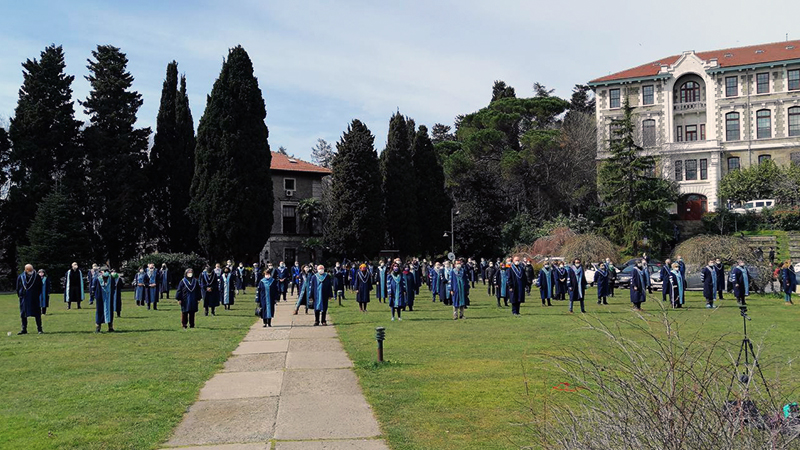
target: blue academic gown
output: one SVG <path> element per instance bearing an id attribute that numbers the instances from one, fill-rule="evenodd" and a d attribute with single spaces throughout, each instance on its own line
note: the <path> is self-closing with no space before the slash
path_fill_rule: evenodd
<path id="1" fill-rule="evenodd" d="M 391 308 L 402 308 L 406 306 L 406 291 L 407 289 L 405 276 L 401 273 L 397 274 L 389 274 L 387 279 L 388 289 L 387 287 L 388 301 Z"/>
<path id="2" fill-rule="evenodd" d="M 355 275 L 356 285 L 356 299 L 358 303 L 370 303 L 370 292 L 372 289 L 372 278 L 370 273 L 366 271 L 362 272 L 360 271 Z"/>
<path id="3" fill-rule="evenodd" d="M 280 293 L 286 293 L 289 285 L 290 277 L 289 269 L 285 267 L 279 267 L 276 271 L 276 276 L 278 284 L 278 288 Z"/>
<path id="4" fill-rule="evenodd" d="M 145 302 L 146 298 L 146 274 L 143 272 L 137 272 L 135 279 L 135 283 L 134 294 L 136 302 Z"/>
<path id="5" fill-rule="evenodd" d="M 527 283 L 525 269 L 521 264 L 517 266 L 513 265 L 508 269 L 510 290 L 509 295 L 509 301 L 514 304 L 525 302 L 525 291 Z"/>
<path id="6" fill-rule="evenodd" d="M 263 319 L 272 319 L 275 314 L 275 305 L 280 294 L 279 287 L 281 283 L 273 278 L 262 278 L 257 287 L 255 302 L 259 304 L 261 311 L 260 317 Z"/>
<path id="7" fill-rule="evenodd" d="M 444 269 L 443 267 L 436 271 L 436 280 L 438 284 L 438 295 L 440 300 L 444 301 L 449 295 L 447 284 L 447 281 Z"/>
<path id="8" fill-rule="evenodd" d="M 147 304 L 158 302 L 158 271 L 155 269 L 151 270 L 147 269 L 145 271 L 146 299 Z"/>
<path id="9" fill-rule="evenodd" d="M 116 282 L 110 276 L 106 278 L 102 276 L 98 276 L 95 283 L 94 294 L 96 302 L 96 308 L 95 323 L 98 325 L 105 323 L 112 324 L 116 305 Z"/>
<path id="10" fill-rule="evenodd" d="M 671 270 L 665 264 L 660 267 L 660 276 L 662 284 L 662 293 L 668 294 L 671 284 L 670 278 Z"/>
<path id="11" fill-rule="evenodd" d="M 507 301 L 509 297 L 509 287 L 510 269 L 503 267 L 495 272 L 494 278 L 494 282 L 496 287 L 495 292 L 497 298 Z"/>
<path id="12" fill-rule="evenodd" d="M 440 290 L 439 278 L 439 274 L 433 267 L 429 271 L 428 282 L 429 280 L 429 287 L 431 291 L 434 301 L 438 295 L 441 299 Z"/>
<path id="13" fill-rule="evenodd" d="M 329 300 L 333 295 L 331 276 L 326 273 L 322 274 L 311 274 L 309 288 L 315 311 L 327 311 Z"/>
<path id="14" fill-rule="evenodd" d="M 646 291 L 648 282 L 646 278 L 647 274 L 646 270 L 634 268 L 632 275 L 630 289 L 630 301 L 635 304 L 638 303 L 642 303 L 646 301 Z"/>
<path id="15" fill-rule="evenodd" d="M 567 279 L 570 301 L 575 302 L 585 299 L 585 291 L 588 284 L 585 275 L 583 267 L 577 268 L 571 265 L 567 270 Z"/>
<path id="16" fill-rule="evenodd" d="M 712 300 L 715 298 L 717 289 L 717 279 L 716 270 L 712 267 L 705 266 L 701 271 L 701 281 L 703 284 L 703 296 L 708 300 Z"/>
<path id="17" fill-rule="evenodd" d="M 235 282 L 234 277 L 231 273 L 227 274 L 223 273 L 220 277 L 220 286 L 221 290 L 220 295 L 221 303 L 224 305 L 233 305 L 235 302 Z"/>
<path id="18" fill-rule="evenodd" d="M 388 275 L 386 267 L 379 267 L 374 273 L 375 278 L 376 292 L 376 297 L 379 301 L 387 298 L 387 275 Z"/>
<path id="19" fill-rule="evenodd" d="M 679 267 L 679 271 L 684 280 L 686 279 L 686 268 L 685 263 L 681 260 L 679 260 L 678 263 Z"/>
<path id="20" fill-rule="evenodd" d="M 610 296 L 609 281 L 609 273 L 604 267 L 595 272 L 594 278 L 594 282 L 597 287 L 597 295 L 598 299 Z"/>
<path id="21" fill-rule="evenodd" d="M 784 293 L 788 294 L 792 294 L 795 292 L 797 285 L 797 279 L 796 274 L 791 266 L 788 268 L 782 269 L 782 286 Z"/>
<path id="22" fill-rule="evenodd" d="M 553 296 L 553 268 L 547 269 L 543 267 L 539 272 L 538 279 L 541 300 L 551 299 Z"/>
<path id="23" fill-rule="evenodd" d="M 194 278 L 183 278 L 177 288 L 175 295 L 175 299 L 180 302 L 181 312 L 186 313 L 197 312 L 199 308 L 199 304 L 202 297 L 202 289 L 199 282 Z"/>
<path id="24" fill-rule="evenodd" d="M 563 269 L 559 267 L 554 270 L 555 282 L 555 294 L 560 296 L 562 294 L 566 295 L 568 292 L 567 283 L 568 285 L 568 270 L 565 266 Z"/>
<path id="25" fill-rule="evenodd" d="M 405 278 L 405 287 L 406 285 L 405 294 L 406 298 L 405 305 L 412 309 L 413 309 L 415 298 L 416 281 L 416 277 L 413 271 L 409 271 L 403 273 L 403 277 Z"/>
<path id="26" fill-rule="evenodd" d="M 750 284 L 749 275 L 747 272 L 746 268 L 737 266 L 731 272 L 731 278 L 733 278 L 734 286 L 733 290 L 734 292 L 734 296 L 738 299 L 742 299 L 747 296 L 749 296 L 749 290 Z"/>
<path id="27" fill-rule="evenodd" d="M 50 286 L 50 282 L 47 276 L 41 278 L 42 280 L 42 287 L 40 297 L 40 308 L 45 308 L 49 307 L 49 299 L 51 287 Z"/>
<path id="28" fill-rule="evenodd" d="M 115 290 L 115 306 L 114 310 L 119 316 L 122 308 L 122 293 L 123 283 L 121 277 L 118 276 L 112 280 L 114 280 Z"/>
<path id="29" fill-rule="evenodd" d="M 87 278 L 88 276 L 88 282 L 90 293 L 90 304 L 94 303 L 95 297 L 94 299 L 95 291 L 95 284 L 99 276 L 99 272 L 93 269 L 88 272 Z"/>
<path id="30" fill-rule="evenodd" d="M 299 289 L 301 282 L 300 278 L 301 270 L 299 266 L 293 266 L 291 269 L 292 279 L 292 283 Z"/>
<path id="31" fill-rule="evenodd" d="M 220 287 L 217 275 L 213 271 L 209 274 L 206 270 L 200 273 L 200 283 L 202 291 L 203 303 L 203 308 L 217 308 L 220 304 Z M 209 287 L 211 290 L 207 291 Z"/>
<path id="32" fill-rule="evenodd" d="M 457 308 L 468 306 L 468 298 L 470 286 L 469 281 L 467 280 L 465 271 L 462 267 L 460 274 L 456 269 L 451 270 L 451 277 L 450 288 L 452 291 L 452 307 Z"/>
<path id="33" fill-rule="evenodd" d="M 159 271 L 159 293 L 167 293 L 167 296 L 169 296 L 170 284 L 169 282 L 168 269 L 163 269 Z"/>
<path id="34" fill-rule="evenodd" d="M 676 306 L 684 304 L 685 298 L 685 291 L 684 280 L 679 271 L 680 270 L 673 270 L 668 272 L 668 277 L 666 278 L 668 282 L 668 291 L 671 303 Z"/>
<path id="35" fill-rule="evenodd" d="M 34 272 L 30 277 L 24 272 L 18 276 L 16 284 L 16 289 L 19 299 L 20 313 L 21 317 L 41 317 L 40 297 L 42 289 L 42 281 L 38 274 Z"/>

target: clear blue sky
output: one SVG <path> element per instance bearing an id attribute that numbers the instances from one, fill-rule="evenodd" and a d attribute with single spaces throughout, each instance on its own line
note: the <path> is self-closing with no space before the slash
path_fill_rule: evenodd
<path id="1" fill-rule="evenodd" d="M 0 121 L 13 115 L 22 78 L 20 63 L 36 56 L 49 43 L 63 44 L 67 58 L 67 71 L 77 77 L 73 87 L 76 99 L 84 99 L 88 92 L 86 61 L 96 44 L 114 44 L 128 54 L 135 87 L 144 97 L 138 124 L 154 127 L 166 64 L 174 59 L 186 75 L 195 124 L 202 115 L 206 100 L 228 48 L 241 43 L 251 56 L 266 103 L 271 148 L 286 147 L 289 152 L 306 159 L 318 137 L 335 143 L 353 118 L 359 118 L 373 130 L 379 152 L 384 147 L 389 117 L 397 109 L 416 120 L 417 124 L 451 123 L 456 115 L 474 111 L 488 104 L 493 80 L 502 79 L 516 88 L 518 96 L 530 96 L 535 81 L 556 89 L 556 94 L 568 98 L 574 84 L 686 50 L 704 50 L 777 41 L 800 38 L 797 0 L 755 2 L 751 1 L 678 1 L 657 3 L 618 1 L 393 1 L 132 1 L 70 1 L 0 0 Z M 81 107 L 77 107 L 79 119 L 85 120 Z"/>

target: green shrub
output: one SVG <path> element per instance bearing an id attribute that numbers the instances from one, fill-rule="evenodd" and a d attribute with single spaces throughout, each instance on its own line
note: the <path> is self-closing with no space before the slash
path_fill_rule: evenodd
<path id="1" fill-rule="evenodd" d="M 162 264 L 166 264 L 169 270 L 170 285 L 173 286 L 181 279 L 183 274 L 186 269 L 191 268 L 196 272 L 201 272 L 208 261 L 196 254 L 172 253 L 152 253 L 129 260 L 123 262 L 120 270 L 122 275 L 129 283 L 139 268 L 145 266 L 150 263 L 154 263 L 156 268 L 160 268 Z"/>

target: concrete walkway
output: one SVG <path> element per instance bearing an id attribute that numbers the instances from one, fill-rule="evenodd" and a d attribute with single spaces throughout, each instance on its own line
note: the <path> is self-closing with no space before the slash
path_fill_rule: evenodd
<path id="1" fill-rule="evenodd" d="M 263 328 L 260 320 L 256 322 L 222 370 L 209 380 L 200 392 L 198 401 L 190 407 L 166 445 L 167 450 L 273 450 L 389 450 L 381 438 L 378 423 L 359 386 L 351 362 L 342 347 L 330 317 L 328 327 L 313 327 L 314 314 L 292 316 L 294 302 L 279 302 L 272 328 Z"/>

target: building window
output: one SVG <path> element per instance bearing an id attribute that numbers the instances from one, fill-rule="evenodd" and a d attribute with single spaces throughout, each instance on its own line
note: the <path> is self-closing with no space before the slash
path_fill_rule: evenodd
<path id="1" fill-rule="evenodd" d="M 771 138 L 771 111 L 766 109 L 757 111 L 756 115 L 757 119 L 757 139 Z"/>
<path id="2" fill-rule="evenodd" d="M 684 162 L 685 166 L 685 177 L 687 181 L 692 180 L 697 180 L 697 160 L 687 160 Z"/>
<path id="3" fill-rule="evenodd" d="M 788 90 L 800 90 L 800 69 L 788 70 Z"/>
<path id="4" fill-rule="evenodd" d="M 699 83 L 692 81 L 688 81 L 681 86 L 680 91 L 680 103 L 691 103 L 700 101 L 700 87 Z"/>
<path id="5" fill-rule="evenodd" d="M 697 125 L 687 125 L 685 128 L 685 132 L 686 140 L 687 142 L 692 141 L 697 141 Z"/>
<path id="6" fill-rule="evenodd" d="M 725 77 L 726 97 L 734 97 L 738 96 L 738 78 L 735 76 Z"/>
<path id="7" fill-rule="evenodd" d="M 729 157 L 728 160 L 728 172 L 733 172 L 731 171 L 739 170 L 740 166 L 740 164 L 739 157 Z"/>
<path id="8" fill-rule="evenodd" d="M 284 251 L 284 255 L 283 260 L 287 266 L 287 267 L 291 267 L 293 266 L 295 261 L 296 261 L 296 249 L 292 248 L 285 248 Z"/>
<path id="9" fill-rule="evenodd" d="M 620 106 L 620 89 L 611 89 L 609 90 L 610 100 L 610 108 L 619 108 Z"/>
<path id="10" fill-rule="evenodd" d="M 643 104 L 646 105 L 650 105 L 654 104 L 654 86 L 652 85 L 646 85 L 648 86 L 643 86 Z"/>
<path id="11" fill-rule="evenodd" d="M 708 176 L 708 169 L 707 165 L 708 161 L 707 159 L 700 159 L 700 179 L 703 180 L 707 180 Z"/>
<path id="12" fill-rule="evenodd" d="M 759 165 L 766 161 L 771 159 L 771 155 L 767 154 L 763 155 L 759 155 L 758 158 L 758 163 Z"/>
<path id="13" fill-rule="evenodd" d="M 294 191 L 296 188 L 296 180 L 291 178 L 284 178 L 284 189 L 286 190 L 290 190 Z"/>
<path id="14" fill-rule="evenodd" d="M 788 119 L 789 127 L 789 136 L 800 136 L 800 107 L 791 107 L 788 110 L 789 121 Z"/>
<path id="15" fill-rule="evenodd" d="M 769 84 L 769 73 L 760 73 L 756 75 L 757 89 L 757 94 L 767 93 L 770 91 Z"/>
<path id="16" fill-rule="evenodd" d="M 705 124 L 700 124 L 700 139 L 701 141 L 705 141 L 706 139 Z"/>
<path id="17" fill-rule="evenodd" d="M 739 113 L 735 112 L 731 112 L 726 114 L 726 141 L 734 141 L 740 139 L 740 130 Z"/>
<path id="18" fill-rule="evenodd" d="M 655 120 L 649 119 L 643 121 L 642 129 L 643 131 L 643 147 L 651 147 L 656 145 Z"/>
<path id="19" fill-rule="evenodd" d="M 678 181 L 682 181 L 683 179 L 683 162 L 679 160 L 675 162 L 675 180 Z"/>
<path id="20" fill-rule="evenodd" d="M 681 126 L 677 126 L 677 130 L 676 139 L 677 142 L 682 142 L 683 140 L 683 127 Z"/>
<path id="21" fill-rule="evenodd" d="M 294 205 L 284 205 L 282 208 L 282 216 L 283 234 L 290 235 L 297 234 L 297 218 L 296 213 L 297 207 Z"/>

